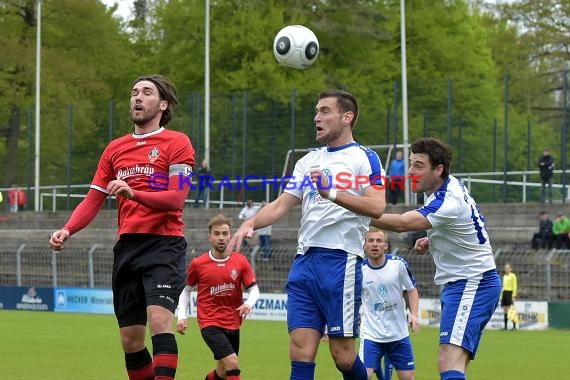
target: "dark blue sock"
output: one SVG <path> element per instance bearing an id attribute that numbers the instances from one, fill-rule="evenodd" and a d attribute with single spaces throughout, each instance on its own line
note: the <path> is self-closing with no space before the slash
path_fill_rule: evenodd
<path id="1" fill-rule="evenodd" d="M 291 371 L 290 380 L 314 380 L 314 375 L 316 363 L 312 362 L 307 362 L 291 361 Z"/>
<path id="2" fill-rule="evenodd" d="M 367 380 L 368 378 L 367 372 L 365 367 L 359 356 L 357 356 L 355 361 L 352 366 L 348 371 L 343 371 L 339 369 L 341 371 L 344 380 Z"/>
<path id="3" fill-rule="evenodd" d="M 466 378 L 465 374 L 459 371 L 455 370 L 450 370 L 444 372 L 440 374 L 440 380 L 466 380 Z"/>

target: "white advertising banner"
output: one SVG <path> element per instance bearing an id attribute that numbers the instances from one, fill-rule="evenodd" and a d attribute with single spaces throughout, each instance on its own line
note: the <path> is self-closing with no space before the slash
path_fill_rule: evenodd
<path id="1" fill-rule="evenodd" d="M 517 326 L 519 329 L 532 330 L 542 330 L 548 328 L 548 303 L 541 301 L 521 301 L 515 301 L 516 310 L 518 314 L 519 322 Z M 261 293 L 251 314 L 248 318 L 258 320 L 286 321 L 287 312 L 287 294 L 279 294 Z M 420 299 L 419 312 L 420 324 L 424 326 L 438 327 L 440 321 L 441 309 L 439 299 L 428 298 L 426 299 Z M 503 309 L 499 306 L 496 310 L 492 318 L 487 327 L 491 329 L 502 329 L 504 326 Z M 197 294 L 194 290 L 192 294 L 189 317 L 196 317 L 196 308 L 197 304 L 196 299 Z M 248 297 L 244 294 L 244 300 Z"/>
<path id="2" fill-rule="evenodd" d="M 286 321 L 287 305 L 287 294 L 279 294 L 261 293 L 248 319 L 259 320 Z M 197 292 L 192 290 L 189 316 L 195 318 L 196 318 L 197 296 Z M 247 299 L 247 294 L 244 294 L 244 300 Z"/>
<path id="3" fill-rule="evenodd" d="M 515 307 L 518 314 L 519 322 L 516 326 L 520 329 L 531 330 L 542 330 L 548 328 L 548 303 L 541 301 L 524 301 L 520 300 L 515 302 Z M 427 326 L 439 326 L 441 310 L 439 299 L 420 299 L 419 315 L 420 319 L 420 324 Z M 493 329 L 502 329 L 504 326 L 504 312 L 499 305 L 486 328 Z M 512 325 L 509 321 L 509 329 Z"/>

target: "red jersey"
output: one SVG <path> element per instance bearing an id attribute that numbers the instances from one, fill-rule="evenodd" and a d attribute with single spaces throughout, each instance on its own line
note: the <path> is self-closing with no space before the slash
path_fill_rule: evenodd
<path id="1" fill-rule="evenodd" d="M 107 193 L 106 189 L 109 182 L 116 179 L 125 181 L 133 190 L 150 191 L 170 190 L 166 186 L 170 176 L 179 173 L 187 173 L 194 170 L 195 164 L 195 153 L 189 138 L 184 133 L 161 128 L 156 131 L 144 134 L 130 134 L 114 140 L 107 146 L 100 159 L 97 170 L 92 181 L 91 188 Z M 156 211 L 137 202 L 123 197 L 117 197 L 119 235 L 126 233 L 145 233 L 163 235 L 184 236 L 183 229 L 182 209 L 170 211 Z"/>
<path id="2" fill-rule="evenodd" d="M 198 287 L 197 296 L 197 318 L 200 329 L 210 326 L 214 326 L 232 330 L 240 329 L 242 318 L 236 309 L 243 304 L 243 297 L 242 286 L 248 288 L 256 284 L 256 279 L 252 268 L 246 257 L 239 253 L 235 252 L 225 259 L 215 259 L 208 251 L 192 260 L 188 268 L 188 274 L 187 285 Z"/>

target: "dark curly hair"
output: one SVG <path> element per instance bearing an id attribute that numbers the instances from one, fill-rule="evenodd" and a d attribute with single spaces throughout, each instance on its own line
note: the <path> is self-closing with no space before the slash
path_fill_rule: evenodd
<path id="1" fill-rule="evenodd" d="M 166 110 L 163 111 L 160 121 L 160 126 L 164 126 L 168 124 L 173 117 L 173 109 L 178 105 L 178 100 L 176 90 L 173 83 L 167 78 L 159 74 L 154 74 L 150 75 L 146 75 L 138 77 L 133 83 L 133 87 L 137 83 L 143 81 L 149 81 L 155 84 L 159 92 L 160 98 L 161 100 L 165 100 L 168 104 Z"/>
<path id="2" fill-rule="evenodd" d="M 452 151 L 450 146 L 434 138 L 420 138 L 413 143 L 410 147 L 411 153 L 416 154 L 426 154 L 429 158 L 432 169 L 441 164 L 443 167 L 441 178 L 447 179 L 450 173 L 450 169 L 452 160 Z"/>

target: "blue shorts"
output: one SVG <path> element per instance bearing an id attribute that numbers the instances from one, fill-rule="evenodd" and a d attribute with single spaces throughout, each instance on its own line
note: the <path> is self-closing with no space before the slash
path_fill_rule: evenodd
<path id="1" fill-rule="evenodd" d="M 319 248 L 310 248 L 305 254 L 296 256 L 288 276 L 286 288 L 288 297 L 287 306 L 287 322 L 289 331 L 299 328 L 310 328 L 323 332 L 326 324 L 329 337 L 358 337 L 359 329 L 359 310 L 361 302 L 362 278 L 362 258 L 344 251 Z"/>
<path id="2" fill-rule="evenodd" d="M 359 355 L 366 368 L 373 368 L 377 373 L 380 372 L 380 362 L 382 357 L 386 356 L 397 371 L 404 370 L 414 370 L 415 368 L 414 358 L 410 338 L 409 336 L 400 340 L 386 343 L 381 343 L 366 339 L 362 339 L 360 343 L 360 350 Z"/>
<path id="3" fill-rule="evenodd" d="M 502 287 L 500 278 L 496 270 L 492 270 L 475 277 L 446 284 L 443 288 L 441 296 L 441 306 L 442 310 L 440 326 L 440 344 L 451 344 L 462 347 L 470 353 L 470 358 L 474 359 L 484 328 L 491 318 L 498 304 Z"/>

